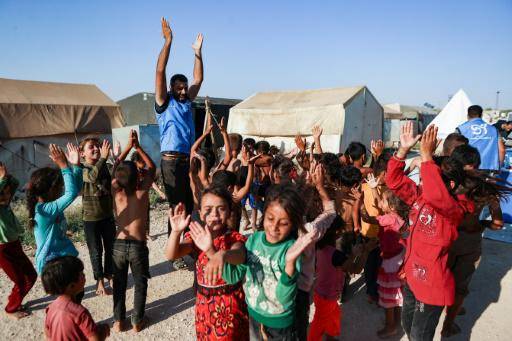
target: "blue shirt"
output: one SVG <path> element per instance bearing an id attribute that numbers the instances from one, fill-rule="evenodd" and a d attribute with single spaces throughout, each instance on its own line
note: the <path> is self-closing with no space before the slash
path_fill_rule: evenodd
<path id="1" fill-rule="evenodd" d="M 166 102 L 162 106 L 158 106 L 155 102 L 156 120 L 159 126 L 160 138 L 161 152 L 177 152 L 189 154 L 192 146 L 195 141 L 195 128 L 192 116 L 192 103 L 188 98 L 185 102 L 178 101 L 173 97 L 171 93 L 168 93 Z"/>
<path id="2" fill-rule="evenodd" d="M 61 256 L 77 256 L 78 252 L 71 241 L 66 235 L 67 227 L 67 223 L 64 215 L 64 211 L 74 200 L 77 197 L 82 186 L 82 169 L 73 165 L 73 169 L 69 168 L 63 169 L 61 171 L 64 181 L 64 194 L 55 201 L 41 203 L 37 203 L 35 209 L 35 223 L 34 232 L 37 248 L 35 257 L 36 269 L 39 275 L 48 261 Z"/>
<path id="3" fill-rule="evenodd" d="M 469 120 L 457 128 L 461 134 L 468 138 L 469 141 L 469 145 L 475 148 L 479 151 L 481 160 L 480 169 L 485 170 L 499 170 L 500 166 L 499 159 L 499 137 L 497 129 L 493 126 L 487 123 L 480 118 L 476 118 Z"/>

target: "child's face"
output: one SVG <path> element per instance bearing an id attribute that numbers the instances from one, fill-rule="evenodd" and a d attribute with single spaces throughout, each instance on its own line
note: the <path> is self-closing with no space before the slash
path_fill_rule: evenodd
<path id="1" fill-rule="evenodd" d="M 86 163 L 93 164 L 97 162 L 99 160 L 100 156 L 100 148 L 98 143 L 94 141 L 88 141 L 84 146 L 82 151 L 81 152 L 81 157 L 85 159 Z"/>
<path id="2" fill-rule="evenodd" d="M 225 227 L 230 214 L 229 206 L 228 205 L 223 198 L 210 193 L 207 193 L 202 197 L 201 204 L 200 216 L 202 220 L 211 231 L 217 231 L 222 229 Z"/>
<path id="3" fill-rule="evenodd" d="M 274 244 L 282 241 L 286 239 L 292 230 L 293 226 L 287 212 L 284 209 L 280 204 L 276 202 L 270 203 L 265 212 L 263 224 L 266 238 L 268 242 Z"/>
<path id="4" fill-rule="evenodd" d="M 84 291 L 85 283 L 86 282 L 85 275 L 83 271 L 81 271 L 79 275 L 79 277 L 77 281 L 70 284 L 67 288 L 67 292 L 72 295 L 76 295 Z"/>

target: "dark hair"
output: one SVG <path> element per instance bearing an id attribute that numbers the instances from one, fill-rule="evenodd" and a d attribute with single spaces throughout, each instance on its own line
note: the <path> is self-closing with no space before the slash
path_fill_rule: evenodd
<path id="1" fill-rule="evenodd" d="M 409 213 L 409 206 L 404 202 L 396 195 L 395 195 L 393 191 L 386 189 L 383 194 L 386 195 L 389 206 L 392 209 L 403 219 L 407 222 L 409 218 L 408 219 Z"/>
<path id="2" fill-rule="evenodd" d="M 441 175 L 444 183 L 449 192 L 453 194 L 458 187 L 458 186 L 462 184 L 465 174 L 463 169 L 463 165 L 458 161 L 452 158 L 444 156 L 445 157 L 439 157 L 433 160 L 440 165 L 441 171 Z M 453 181 L 455 185 L 453 189 L 451 187 L 449 182 Z"/>
<path id="3" fill-rule="evenodd" d="M 100 145 L 100 141 L 98 137 L 94 136 L 87 136 L 80 142 L 79 146 L 79 150 L 82 152 L 83 152 L 86 144 L 90 142 Z"/>
<path id="4" fill-rule="evenodd" d="M 466 197 L 475 202 L 484 204 L 488 204 L 491 200 L 495 199 L 502 200 L 500 199 L 508 200 L 508 198 L 512 192 L 512 188 L 505 186 L 502 179 L 491 177 L 479 170 L 467 170 L 465 174 L 462 184 Z"/>
<path id="5" fill-rule="evenodd" d="M 243 145 L 245 145 L 247 147 L 254 147 L 256 143 L 256 141 L 252 138 L 245 138 L 243 141 Z"/>
<path id="6" fill-rule="evenodd" d="M 231 133 L 228 135 L 230 143 L 232 149 L 237 151 L 239 153 L 242 147 L 242 137 L 240 134 L 236 133 Z"/>
<path id="7" fill-rule="evenodd" d="M 282 155 L 278 155 L 272 159 L 271 163 L 273 171 L 277 173 L 280 178 L 286 181 L 286 180 L 290 180 L 290 174 L 293 170 L 294 169 L 294 165 L 292 161 L 288 158 Z"/>
<path id="8" fill-rule="evenodd" d="M 133 161 L 122 161 L 115 170 L 114 177 L 116 179 L 118 186 L 124 190 L 127 195 L 131 195 L 135 192 L 137 187 L 138 173 L 136 165 Z"/>
<path id="9" fill-rule="evenodd" d="M 50 295 L 59 295 L 63 294 L 68 286 L 69 285 L 78 281 L 81 273 L 84 269 L 84 266 L 82 262 L 79 258 L 72 256 L 64 256 L 53 259 L 47 262 L 43 269 L 41 277 L 43 286 L 46 293 Z"/>
<path id="10" fill-rule="evenodd" d="M 347 187 L 353 187 L 358 184 L 361 183 L 362 179 L 362 175 L 361 171 L 357 168 L 353 166 L 345 166 L 340 169 L 337 179 L 340 184 Z"/>
<path id="11" fill-rule="evenodd" d="M 481 106 L 477 105 L 473 105 L 469 107 L 468 108 L 468 117 L 473 118 L 482 117 L 483 112 L 483 108 Z"/>
<path id="12" fill-rule="evenodd" d="M 342 166 L 342 165 L 339 159 L 334 153 L 333 153 L 328 152 L 324 153 L 320 156 L 319 163 L 323 165 L 329 180 L 333 180 L 336 176 L 337 172 L 339 172 Z"/>
<path id="13" fill-rule="evenodd" d="M 173 86 L 177 81 L 185 83 L 188 83 L 188 81 L 187 77 L 182 74 L 176 74 L 172 76 L 170 82 L 171 86 Z"/>
<path id="14" fill-rule="evenodd" d="M 454 149 L 458 146 L 462 145 L 466 145 L 470 142 L 469 141 L 466 137 L 458 133 L 450 133 L 446 138 L 443 144 L 443 149 L 442 151 L 444 156 L 450 156 Z"/>
<path id="15" fill-rule="evenodd" d="M 47 200 L 47 196 L 51 189 L 58 186 L 63 187 L 63 178 L 60 170 L 54 168 L 46 167 L 35 170 L 31 175 L 26 194 L 26 203 L 29 216 L 29 225 L 30 229 L 33 229 L 35 225 L 35 207 L 38 201 L 38 197 L 40 197 L 45 201 Z"/>
<path id="16" fill-rule="evenodd" d="M 274 145 L 271 145 L 269 149 L 269 153 L 274 156 L 274 155 L 278 155 L 280 151 L 278 147 Z"/>
<path id="17" fill-rule="evenodd" d="M 317 249 L 322 249 L 327 246 L 336 246 L 337 232 L 345 226 L 345 223 L 341 216 L 337 214 L 333 221 L 329 227 L 326 231 L 324 235 L 316 244 Z"/>
<path id="18" fill-rule="evenodd" d="M 224 187 L 214 184 L 213 184 L 206 188 L 202 191 L 201 196 L 200 203 L 202 203 L 202 199 L 206 194 L 210 194 L 221 198 L 225 201 L 230 211 L 232 210 L 233 205 L 232 194 Z"/>
<path id="19" fill-rule="evenodd" d="M 262 140 L 262 141 L 257 142 L 254 147 L 255 149 L 256 150 L 261 153 L 268 154 L 270 150 L 270 144 L 266 141 Z"/>
<path id="20" fill-rule="evenodd" d="M 212 149 L 208 148 L 205 148 L 201 147 L 195 152 L 198 154 L 202 156 L 206 159 L 207 172 L 209 172 L 209 170 L 213 168 L 216 162 L 216 158 L 215 154 Z M 191 161 L 194 162 L 195 169 L 199 169 L 200 167 L 200 161 L 196 158 L 195 158 Z"/>
<path id="21" fill-rule="evenodd" d="M 144 162 L 142 158 L 139 153 L 135 152 L 131 155 L 130 159 L 131 161 L 136 163 L 140 163 Z"/>
<path id="22" fill-rule="evenodd" d="M 235 186 L 237 182 L 237 178 L 235 174 L 233 172 L 225 170 L 218 170 L 213 174 L 211 182 L 212 186 L 217 186 L 222 187 L 227 189 L 230 186 Z"/>
<path id="23" fill-rule="evenodd" d="M 303 220 L 305 212 L 306 203 L 296 189 L 294 185 L 290 184 L 278 184 L 270 187 L 267 191 L 264 202 L 265 202 L 263 213 L 263 217 L 264 217 L 269 206 L 274 203 L 279 204 L 287 213 L 291 223 L 293 236 L 297 236 L 298 230 L 303 230 Z"/>
<path id="24" fill-rule="evenodd" d="M 362 157 L 366 155 L 366 148 L 362 143 L 358 142 L 351 142 L 347 148 L 345 152 L 345 155 L 350 157 L 353 163 L 354 162 L 360 160 Z"/>
<path id="25" fill-rule="evenodd" d="M 450 157 L 461 163 L 464 166 L 468 165 L 477 168 L 480 166 L 481 160 L 479 151 L 475 148 L 469 145 L 458 145 L 452 152 Z"/>
<path id="26" fill-rule="evenodd" d="M 373 172 L 375 176 L 378 176 L 387 170 L 387 165 L 389 160 L 386 156 L 385 158 L 384 154 L 377 158 L 373 166 Z"/>

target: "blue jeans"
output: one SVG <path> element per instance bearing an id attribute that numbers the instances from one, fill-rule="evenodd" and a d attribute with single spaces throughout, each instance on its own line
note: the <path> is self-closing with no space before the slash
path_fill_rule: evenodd
<path id="1" fill-rule="evenodd" d="M 437 325 L 444 307 L 440 306 L 429 305 L 419 301 L 415 297 L 413 293 L 406 284 L 402 287 L 403 299 L 403 305 L 401 318 L 402 326 L 410 341 L 429 341 L 433 340 Z"/>

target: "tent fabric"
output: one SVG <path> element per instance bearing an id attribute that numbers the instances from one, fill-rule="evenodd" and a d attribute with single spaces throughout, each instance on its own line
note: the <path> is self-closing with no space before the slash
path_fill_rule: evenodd
<path id="1" fill-rule="evenodd" d="M 0 138 L 5 139 L 32 137 L 76 133 L 110 133 L 112 128 L 122 127 L 125 123 L 119 106 L 94 85 L 84 84 L 70 84 L 4 79 L 0 78 Z"/>
<path id="2" fill-rule="evenodd" d="M 322 89 L 316 90 L 276 92 L 267 92 L 257 93 L 230 109 L 229 131 L 235 131 L 243 135 L 250 135 L 263 137 L 276 136 L 294 136 L 298 133 L 303 134 L 309 134 L 313 125 L 317 124 L 323 127 L 325 135 L 343 134 L 345 119 L 344 111 L 347 104 L 361 91 L 366 88 L 363 86 L 356 87 Z"/>
<path id="3" fill-rule="evenodd" d="M 460 89 L 450 100 L 442 110 L 429 125 L 436 125 L 438 128 L 438 137 L 442 139 L 446 138 L 449 134 L 454 132 L 459 125 L 467 121 L 467 108 L 473 104 L 469 99 L 464 90 Z"/>

